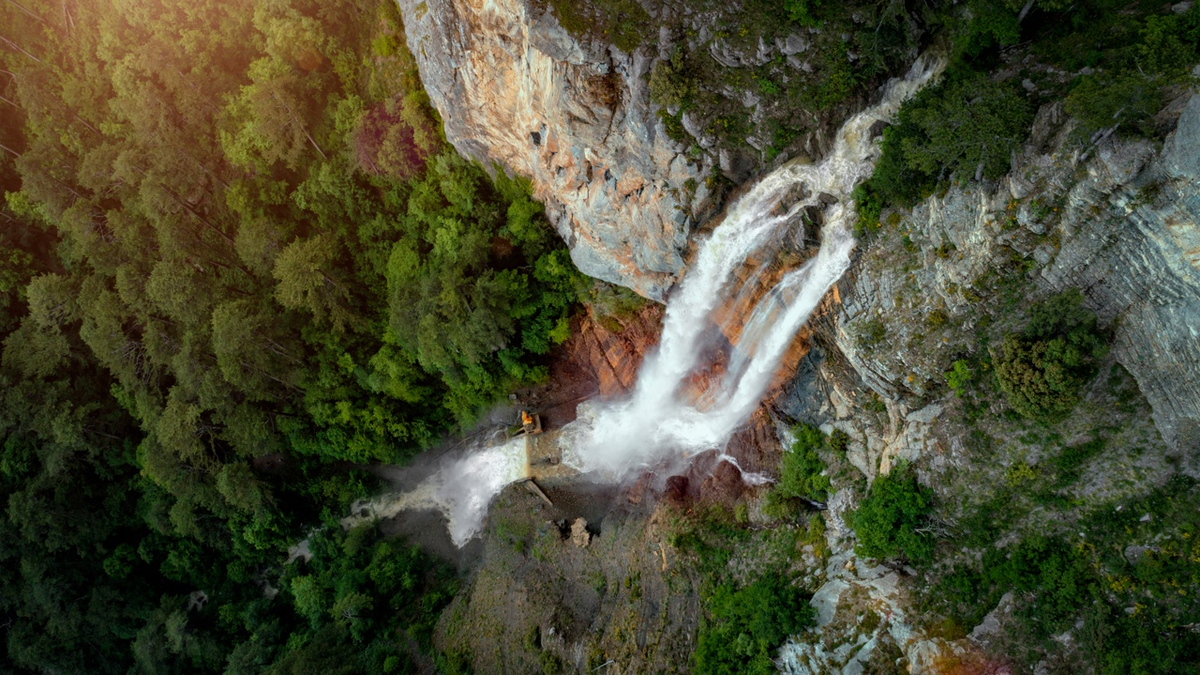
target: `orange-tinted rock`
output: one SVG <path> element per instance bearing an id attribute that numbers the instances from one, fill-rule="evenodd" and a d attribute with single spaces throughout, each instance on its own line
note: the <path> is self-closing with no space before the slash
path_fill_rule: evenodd
<path id="1" fill-rule="evenodd" d="M 614 397 L 623 394 L 633 386 L 644 354 L 657 343 L 663 309 L 661 305 L 649 304 L 639 314 L 622 322 L 610 319 L 608 328 L 590 316 L 576 318 L 570 339 L 554 352 L 549 382 L 528 402 L 540 412 L 544 428 L 557 428 L 573 420 L 578 403 L 595 396 Z"/>
<path id="2" fill-rule="evenodd" d="M 663 308 L 657 305 L 649 305 L 638 315 L 622 325 L 615 332 L 599 321 L 589 318 L 583 321 L 574 347 L 578 356 L 589 365 L 597 381 L 600 395 L 604 397 L 614 397 L 625 393 L 633 387 L 644 355 L 657 344 Z"/>
<path id="3" fill-rule="evenodd" d="M 768 414 L 765 406 L 760 406 L 746 423 L 731 437 L 725 452 L 734 458 L 743 470 L 753 473 L 765 473 L 775 474 L 780 460 L 779 453 L 780 449 L 774 426 Z"/>
<path id="4" fill-rule="evenodd" d="M 440 112 L 447 140 L 463 155 L 530 179 L 534 197 L 546 204 L 547 215 L 570 248 L 572 260 L 583 273 L 634 289 L 641 295 L 661 301 L 684 267 L 682 255 L 694 224 L 692 214 L 700 218 L 713 206 L 713 196 L 704 179 L 712 167 L 711 158 L 689 159 L 686 146 L 669 138 L 648 98 L 647 78 L 654 61 L 643 50 L 628 55 L 597 40 L 577 40 L 563 28 L 545 3 L 527 0 L 399 0 L 407 41 L 432 104 Z M 694 191 L 679 189 L 690 181 L 698 184 Z"/>

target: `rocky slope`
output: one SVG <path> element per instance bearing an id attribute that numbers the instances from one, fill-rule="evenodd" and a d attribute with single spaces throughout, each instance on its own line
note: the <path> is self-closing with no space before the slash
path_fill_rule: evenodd
<path id="1" fill-rule="evenodd" d="M 1009 176 L 998 183 L 955 187 L 908 210 L 892 213 L 840 286 L 844 301 L 817 334 L 827 349 L 814 349 L 775 404 L 785 416 L 845 431 L 851 437 L 845 459 L 870 480 L 902 460 L 912 463 L 938 493 L 939 519 L 947 527 L 981 509 L 996 509 L 997 486 L 1020 485 L 1017 468 L 1042 477 L 1058 451 L 1041 426 L 985 412 L 968 414 L 963 401 L 946 389 L 943 374 L 954 360 L 986 349 L 986 339 L 1017 327 L 1032 300 L 1069 288 L 1083 289 L 1088 307 L 1113 329 L 1113 350 L 1070 419 L 1053 429 L 1067 444 L 1102 437 L 1106 450 L 1086 462 L 1077 482 L 1064 490 L 1072 506 L 1055 510 L 1025 495 L 1004 503 L 1009 541 L 1024 532 L 1060 533 L 1090 507 L 1121 502 L 1159 487 L 1176 471 L 1200 475 L 1198 330 L 1200 326 L 1200 192 L 1196 189 L 1200 151 L 1200 96 L 1184 96 L 1173 107 L 1179 126 L 1158 148 L 1151 141 L 1107 139 L 1084 153 L 1063 150 L 1071 125 L 1055 104 L 1041 109 L 1030 140 Z M 784 673 L 859 673 L 878 650 L 898 648 L 911 672 L 939 672 L 948 667 L 1003 673 L 1017 671 L 984 655 L 1005 651 L 1001 630 L 1013 609 L 1010 596 L 965 638 L 941 635 L 912 611 L 912 569 L 877 567 L 853 556 L 853 533 L 842 518 L 862 496 L 861 488 L 842 483 L 826 514 L 831 555 L 813 603 L 819 610 L 819 630 L 796 638 L 780 655 Z M 1044 661 L 1038 672 L 1063 672 L 1063 662 Z M 1070 651 L 1071 635 L 1056 637 Z"/>
<path id="2" fill-rule="evenodd" d="M 1177 101 L 1178 127 L 1158 151 L 1151 141 L 1106 139 L 1083 155 L 1062 148 L 1071 126 L 1057 105 L 1047 105 L 1039 114 L 1031 138 L 1012 173 L 998 184 L 955 187 L 907 212 L 894 214 L 882 241 L 872 247 L 851 272 L 836 343 L 865 383 L 882 398 L 911 406 L 937 390 L 954 354 L 974 349 L 974 326 L 986 313 L 979 305 L 995 275 L 1014 275 L 1047 294 L 1075 287 L 1083 290 L 1089 308 L 1115 328 L 1114 357 L 1134 376 L 1154 411 L 1154 419 L 1166 443 L 1191 457 L 1200 446 L 1200 209 L 1200 95 Z M 863 334 L 873 327 L 887 337 L 877 346 Z"/>

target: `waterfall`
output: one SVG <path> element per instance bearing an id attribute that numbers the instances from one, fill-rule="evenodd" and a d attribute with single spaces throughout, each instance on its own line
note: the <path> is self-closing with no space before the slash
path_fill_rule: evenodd
<path id="1" fill-rule="evenodd" d="M 763 396 L 787 347 L 823 297 L 847 269 L 854 243 L 850 230 L 855 214 L 850 197 L 853 188 L 872 173 L 879 150 L 869 131 L 873 124 L 891 119 L 901 104 L 937 74 L 944 65 L 943 59 L 921 57 L 905 77 L 889 81 L 879 104 L 852 117 L 838 132 L 832 152 L 819 163 L 786 165 L 765 177 L 731 207 L 725 219 L 701 245 L 697 261 L 668 303 L 660 345 L 645 361 L 632 396 L 628 400 L 602 405 L 573 423 L 582 428 L 563 430 L 569 445 L 563 459 L 584 472 L 617 477 L 677 454 L 687 455 L 711 449 L 721 449 L 735 430 L 750 414 Z M 817 204 L 823 194 L 838 200 L 826 210 L 821 247 L 816 257 L 784 276 L 758 303 L 746 324 L 725 379 L 709 405 L 702 409 L 678 398 L 677 392 L 696 364 L 698 342 L 709 324 L 709 317 L 722 300 L 736 268 L 800 209 Z M 786 214 L 772 216 L 788 188 L 803 183 L 810 197 L 792 206 Z"/>
<path id="2" fill-rule="evenodd" d="M 762 399 L 788 346 L 823 298 L 848 267 L 855 242 L 849 229 L 856 215 L 850 197 L 855 186 L 871 174 L 879 151 L 869 132 L 874 123 L 891 119 L 901 104 L 941 71 L 945 60 L 922 55 L 904 77 L 889 81 L 878 104 L 852 117 L 838 132 L 831 153 L 817 164 L 788 164 L 763 178 L 730 206 L 724 219 L 699 246 L 696 259 L 668 301 L 659 347 L 644 360 L 631 396 L 616 402 L 587 401 L 579 405 L 577 420 L 563 428 L 558 437 L 563 462 L 594 477 L 614 481 L 656 463 L 713 449 L 720 451 Z M 711 315 L 726 300 L 735 272 L 803 208 L 816 205 L 823 194 L 837 201 L 825 210 L 818 255 L 786 274 L 759 301 L 746 322 L 721 386 L 700 406 L 678 396 L 685 381 L 696 369 L 705 332 L 711 325 Z M 405 509 L 438 509 L 446 515 L 453 541 L 460 546 L 477 534 L 492 498 L 506 485 L 527 476 L 523 438 L 504 444 L 487 447 L 447 463 L 413 491 L 355 507 L 360 513 L 343 522 L 348 525 L 367 517 L 387 517 Z M 804 183 L 810 196 L 780 213 L 778 207 L 789 188 Z"/>
<path id="3" fill-rule="evenodd" d="M 447 458 L 433 474 L 410 492 L 390 494 L 378 499 L 357 503 L 352 506 L 352 514 L 340 522 L 344 527 L 349 528 L 365 521 L 390 518 L 405 510 L 438 510 L 447 518 L 449 533 L 454 544 L 461 547 L 478 533 L 492 498 L 507 485 L 527 476 L 526 438 L 521 435 L 492 446 L 482 442 L 453 457 Z"/>

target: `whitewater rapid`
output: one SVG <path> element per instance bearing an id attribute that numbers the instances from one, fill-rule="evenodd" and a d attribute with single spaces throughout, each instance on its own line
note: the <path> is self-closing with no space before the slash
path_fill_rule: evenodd
<path id="1" fill-rule="evenodd" d="M 668 301 L 658 348 L 646 357 L 630 397 L 615 402 L 587 401 L 579 405 L 577 419 L 562 429 L 557 439 L 564 463 L 598 480 L 617 481 L 647 467 L 709 450 L 723 451 L 730 437 L 760 403 L 792 339 L 849 266 L 855 242 L 850 231 L 856 216 L 850 192 L 871 174 L 880 149 L 870 133 L 874 123 L 891 120 L 902 103 L 941 72 L 945 60 L 922 56 L 904 77 L 889 81 L 878 104 L 850 118 L 838 132 L 831 153 L 817 164 L 792 163 L 767 175 L 730 206 L 723 220 L 700 245 L 694 262 Z M 735 273 L 751 255 L 765 246 L 801 209 L 817 205 L 824 194 L 837 200 L 825 210 L 818 255 L 783 276 L 752 310 L 718 389 L 707 393 L 703 406 L 680 395 L 684 382 L 695 372 L 714 311 L 726 302 Z M 478 533 L 491 500 L 505 485 L 528 476 L 523 437 L 502 444 L 485 447 L 447 463 L 415 490 L 354 507 L 364 513 L 346 520 L 348 525 L 365 517 L 387 517 L 406 509 L 437 509 L 446 515 L 452 539 L 460 546 Z M 802 183 L 808 196 L 784 211 L 778 207 L 786 193 Z"/>

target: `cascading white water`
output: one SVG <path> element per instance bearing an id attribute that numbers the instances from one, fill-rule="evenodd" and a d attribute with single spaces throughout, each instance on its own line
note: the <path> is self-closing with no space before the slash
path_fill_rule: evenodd
<path id="1" fill-rule="evenodd" d="M 696 268 L 689 271 L 676 294 L 670 298 L 659 349 L 648 357 L 629 400 L 603 406 L 580 417 L 578 429 L 564 430 L 564 438 L 570 438 L 564 460 L 581 470 L 615 476 L 678 453 L 689 454 L 722 447 L 759 402 L 792 338 L 815 309 L 821 298 L 846 270 L 854 243 L 849 226 L 855 214 L 849 197 L 854 187 L 872 172 L 878 149 L 870 135 L 870 126 L 895 114 L 900 104 L 941 71 L 944 61 L 922 57 L 904 78 L 890 81 L 879 104 L 851 118 L 839 131 L 832 152 L 819 163 L 788 165 L 771 173 L 738 200 L 701 248 Z M 813 205 L 821 194 L 828 194 L 838 201 L 826 211 L 819 255 L 788 274 L 759 301 L 744 330 L 726 378 L 711 404 L 702 410 L 675 397 L 696 362 L 697 344 L 734 271 L 743 260 L 767 240 L 769 233 L 802 207 Z M 794 206 L 786 216 L 769 216 L 790 186 L 803 183 L 812 197 Z"/>
<path id="2" fill-rule="evenodd" d="M 630 398 L 610 403 L 587 401 L 579 406 L 577 420 L 563 428 L 558 437 L 564 463 L 596 477 L 616 480 L 637 469 L 669 458 L 722 448 L 761 400 L 788 346 L 824 296 L 847 269 L 854 243 L 849 226 L 855 215 L 849 195 L 856 185 L 871 174 L 878 150 L 869 133 L 876 121 L 891 119 L 901 104 L 941 71 L 944 59 L 920 57 L 905 77 L 890 81 L 877 105 L 852 117 L 838 132 L 832 152 L 818 164 L 790 164 L 766 176 L 730 207 L 724 220 L 700 246 L 695 262 L 668 303 L 659 347 L 646 358 Z M 679 398 L 680 387 L 696 367 L 702 339 L 715 309 L 723 303 L 734 272 L 800 209 L 814 204 L 822 193 L 838 200 L 826 210 L 818 255 L 786 275 L 759 301 L 746 324 L 725 378 L 703 408 Z M 437 508 L 446 515 L 453 541 L 461 546 L 478 532 L 490 501 L 506 485 L 525 476 L 526 460 L 522 438 L 521 442 L 489 447 L 446 465 L 411 492 L 361 506 L 372 517 L 387 517 L 405 509 Z M 781 215 L 776 208 L 789 187 L 803 182 L 811 196 Z"/>
<path id="3" fill-rule="evenodd" d="M 342 525 L 348 528 L 368 520 L 389 518 L 404 510 L 438 510 L 446 516 L 450 535 L 454 545 L 461 547 L 478 533 L 492 498 L 507 485 L 527 476 L 526 438 L 519 436 L 502 443 L 494 445 L 484 445 L 469 449 L 460 456 L 446 460 L 441 467 L 412 491 L 388 495 L 382 498 L 355 504 L 352 508 L 352 515 L 342 520 Z"/>

